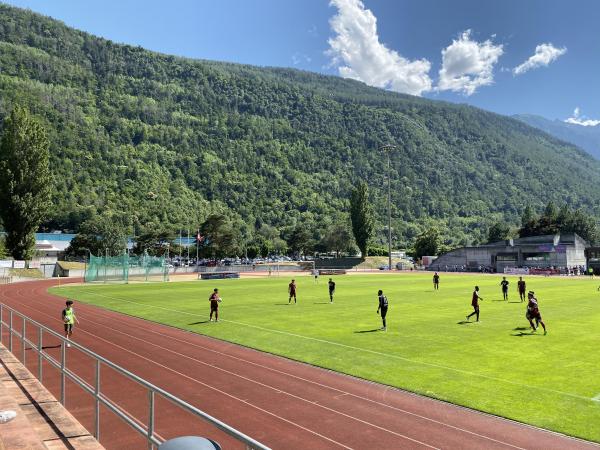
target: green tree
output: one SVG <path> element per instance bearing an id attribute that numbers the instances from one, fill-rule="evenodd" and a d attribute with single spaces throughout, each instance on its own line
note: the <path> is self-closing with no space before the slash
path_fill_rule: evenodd
<path id="1" fill-rule="evenodd" d="M 149 229 L 137 236 L 136 237 L 136 242 L 133 249 L 133 253 L 140 255 L 146 253 L 151 256 L 166 256 L 170 251 L 172 256 L 173 255 L 178 253 L 179 247 L 175 248 L 174 244 L 175 236 L 174 232 L 167 230 L 161 230 Z"/>
<path id="2" fill-rule="evenodd" d="M 534 214 L 532 209 L 530 205 L 528 204 L 525 208 L 522 214 L 521 219 L 521 227 L 525 227 L 525 226 L 534 220 Z"/>
<path id="3" fill-rule="evenodd" d="M 441 240 L 438 229 L 434 227 L 431 227 L 419 235 L 416 240 L 414 246 L 414 254 L 416 258 L 421 258 L 424 256 L 433 256 L 437 255 Z"/>
<path id="4" fill-rule="evenodd" d="M 0 259 L 2 259 L 6 258 L 8 254 L 5 245 L 5 239 L 4 237 L 0 237 Z"/>
<path id="5" fill-rule="evenodd" d="M 127 227 L 125 219 L 111 211 L 108 211 L 101 215 L 95 216 L 85 221 L 81 226 L 79 232 L 71 242 L 66 251 L 67 256 L 72 256 L 83 257 L 89 253 L 98 256 L 103 256 L 105 255 L 114 256 L 122 254 L 126 250 L 127 242 Z"/>
<path id="6" fill-rule="evenodd" d="M 329 228 L 323 238 L 323 244 L 327 252 L 335 252 L 337 258 L 339 257 L 341 252 L 346 252 L 354 246 L 354 238 L 351 231 L 346 224 L 340 223 L 336 223 Z"/>
<path id="7" fill-rule="evenodd" d="M 314 243 L 309 232 L 304 224 L 299 224 L 294 228 L 287 241 L 287 243 L 289 250 L 298 255 L 306 254 L 313 249 Z"/>
<path id="8" fill-rule="evenodd" d="M 495 242 L 507 239 L 510 234 L 510 228 L 507 224 L 502 222 L 498 222 L 491 226 L 488 231 L 488 235 L 487 242 Z"/>
<path id="9" fill-rule="evenodd" d="M 363 258 L 368 257 L 368 245 L 373 233 L 374 228 L 373 211 L 369 198 L 368 191 L 368 185 L 362 180 L 352 192 L 350 203 L 350 214 L 352 226 L 352 231 L 357 245 Z"/>
<path id="10" fill-rule="evenodd" d="M 200 250 L 203 256 L 214 258 L 231 257 L 239 253 L 240 249 L 239 243 L 240 239 L 240 235 L 224 215 L 218 214 L 213 214 L 208 217 L 201 227 L 201 234 L 204 238 Z"/>
<path id="11" fill-rule="evenodd" d="M 0 150 L 0 216 L 7 234 L 5 246 L 15 259 L 31 259 L 35 250 L 35 232 L 46 217 L 50 206 L 50 193 L 52 180 L 49 168 L 49 142 L 45 130 L 30 114 L 25 108 L 16 105 L 5 122 Z"/>

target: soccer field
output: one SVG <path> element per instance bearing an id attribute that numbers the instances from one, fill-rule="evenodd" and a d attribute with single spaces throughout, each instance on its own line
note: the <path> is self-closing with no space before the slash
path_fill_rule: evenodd
<path id="1" fill-rule="evenodd" d="M 326 277 L 321 277 L 317 285 L 309 275 L 297 275 L 298 304 L 288 305 L 287 286 L 291 278 L 277 277 L 269 278 L 121 285 L 68 286 L 50 289 L 55 294 L 258 349 L 553 430 L 600 442 L 600 302 L 599 281 L 569 278 L 525 277 L 528 290 L 535 290 L 549 334 L 531 333 L 525 315 L 525 303 L 520 302 L 516 291 L 517 277 L 510 277 L 509 302 L 503 301 L 499 283 L 502 276 L 441 274 L 440 291 L 433 292 L 430 273 L 421 274 L 337 276 L 334 303 L 329 303 Z M 471 293 L 475 284 L 479 285 L 482 298 L 480 323 L 466 322 L 464 317 L 471 312 Z M 377 313 L 377 289 L 382 289 L 389 299 L 388 331 L 378 331 L 382 322 Z M 222 297 L 219 323 L 208 322 L 209 306 L 208 297 L 217 286 Z"/>

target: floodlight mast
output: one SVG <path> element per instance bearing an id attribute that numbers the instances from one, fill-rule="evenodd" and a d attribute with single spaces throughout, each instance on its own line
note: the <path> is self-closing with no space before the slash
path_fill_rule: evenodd
<path id="1" fill-rule="evenodd" d="M 388 210 L 388 270 L 392 270 L 392 251 L 391 222 L 391 165 L 390 154 L 392 149 L 396 149 L 396 146 L 391 144 L 387 144 L 379 147 L 379 150 L 385 151 L 387 156 L 387 170 L 388 192 L 387 206 Z"/>

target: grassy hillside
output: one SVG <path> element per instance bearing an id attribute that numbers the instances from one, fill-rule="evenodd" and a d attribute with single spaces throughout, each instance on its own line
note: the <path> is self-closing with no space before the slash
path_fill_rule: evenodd
<path id="1" fill-rule="evenodd" d="M 550 120 L 540 116 L 524 114 L 512 116 L 513 117 L 531 126 L 539 129 L 557 138 L 578 146 L 586 151 L 597 159 L 600 159 L 600 126 L 584 126 L 576 124 L 568 123 L 558 120 Z"/>
<path id="2" fill-rule="evenodd" d="M 124 215 L 131 226 L 152 228 L 165 224 L 192 229 L 211 212 L 220 211 L 234 218 L 247 237 L 263 224 L 273 225 L 282 233 L 301 223 L 317 240 L 330 223 L 347 219 L 349 192 L 360 178 L 369 182 L 378 222 L 385 222 L 384 159 L 376 148 L 391 141 L 399 145 L 392 155 L 393 238 L 405 246 L 430 220 L 441 225 L 447 243 L 477 242 L 485 235 L 488 224 L 502 218 L 514 222 L 526 204 L 541 208 L 548 200 L 580 206 L 600 216 L 600 164 L 577 148 L 558 141 L 518 121 L 467 106 L 444 103 L 378 90 L 354 81 L 288 69 L 265 68 L 179 58 L 113 42 L 74 30 L 55 20 L 0 4 L 0 118 L 17 102 L 23 103 L 45 122 L 52 138 L 51 165 L 54 173 L 53 216 L 44 226 L 51 228 L 76 229 L 83 220 L 107 209 Z M 379 239 L 385 240 L 384 226 L 378 225 Z"/>

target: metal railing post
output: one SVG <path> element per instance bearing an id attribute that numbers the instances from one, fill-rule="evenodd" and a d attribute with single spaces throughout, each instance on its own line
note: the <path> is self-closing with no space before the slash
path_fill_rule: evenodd
<path id="1" fill-rule="evenodd" d="M 94 437 L 99 443 L 100 437 L 100 402 L 99 398 L 100 392 L 100 369 L 101 365 L 100 360 L 96 360 L 95 383 L 95 387 L 94 391 L 95 395 L 95 432 Z"/>
<path id="2" fill-rule="evenodd" d="M 13 312 L 11 309 L 9 312 L 9 350 L 12 354 L 13 346 Z"/>
<path id="3" fill-rule="evenodd" d="M 3 310 L 4 306 L 1 302 L 0 305 L 0 343 L 2 343 L 3 331 Z"/>
<path id="4" fill-rule="evenodd" d="M 42 354 L 43 348 L 43 328 L 39 327 L 38 330 L 38 379 L 42 384 L 43 380 L 43 368 L 42 370 L 43 362 Z"/>
<path id="5" fill-rule="evenodd" d="M 26 347 L 25 343 L 26 329 L 26 320 L 24 316 L 23 317 L 21 338 L 22 354 L 22 358 L 23 366 L 27 367 L 26 366 Z"/>
<path id="6" fill-rule="evenodd" d="M 148 391 L 149 397 L 149 414 L 147 431 L 148 433 L 148 449 L 153 450 L 154 446 L 152 442 L 152 438 L 154 433 L 154 404 L 155 398 L 153 389 Z"/>
<path id="7" fill-rule="evenodd" d="M 61 394 L 61 398 L 60 402 L 64 407 L 65 405 L 65 377 L 66 355 L 66 342 L 63 341 L 61 347 L 61 386 L 60 390 Z"/>

